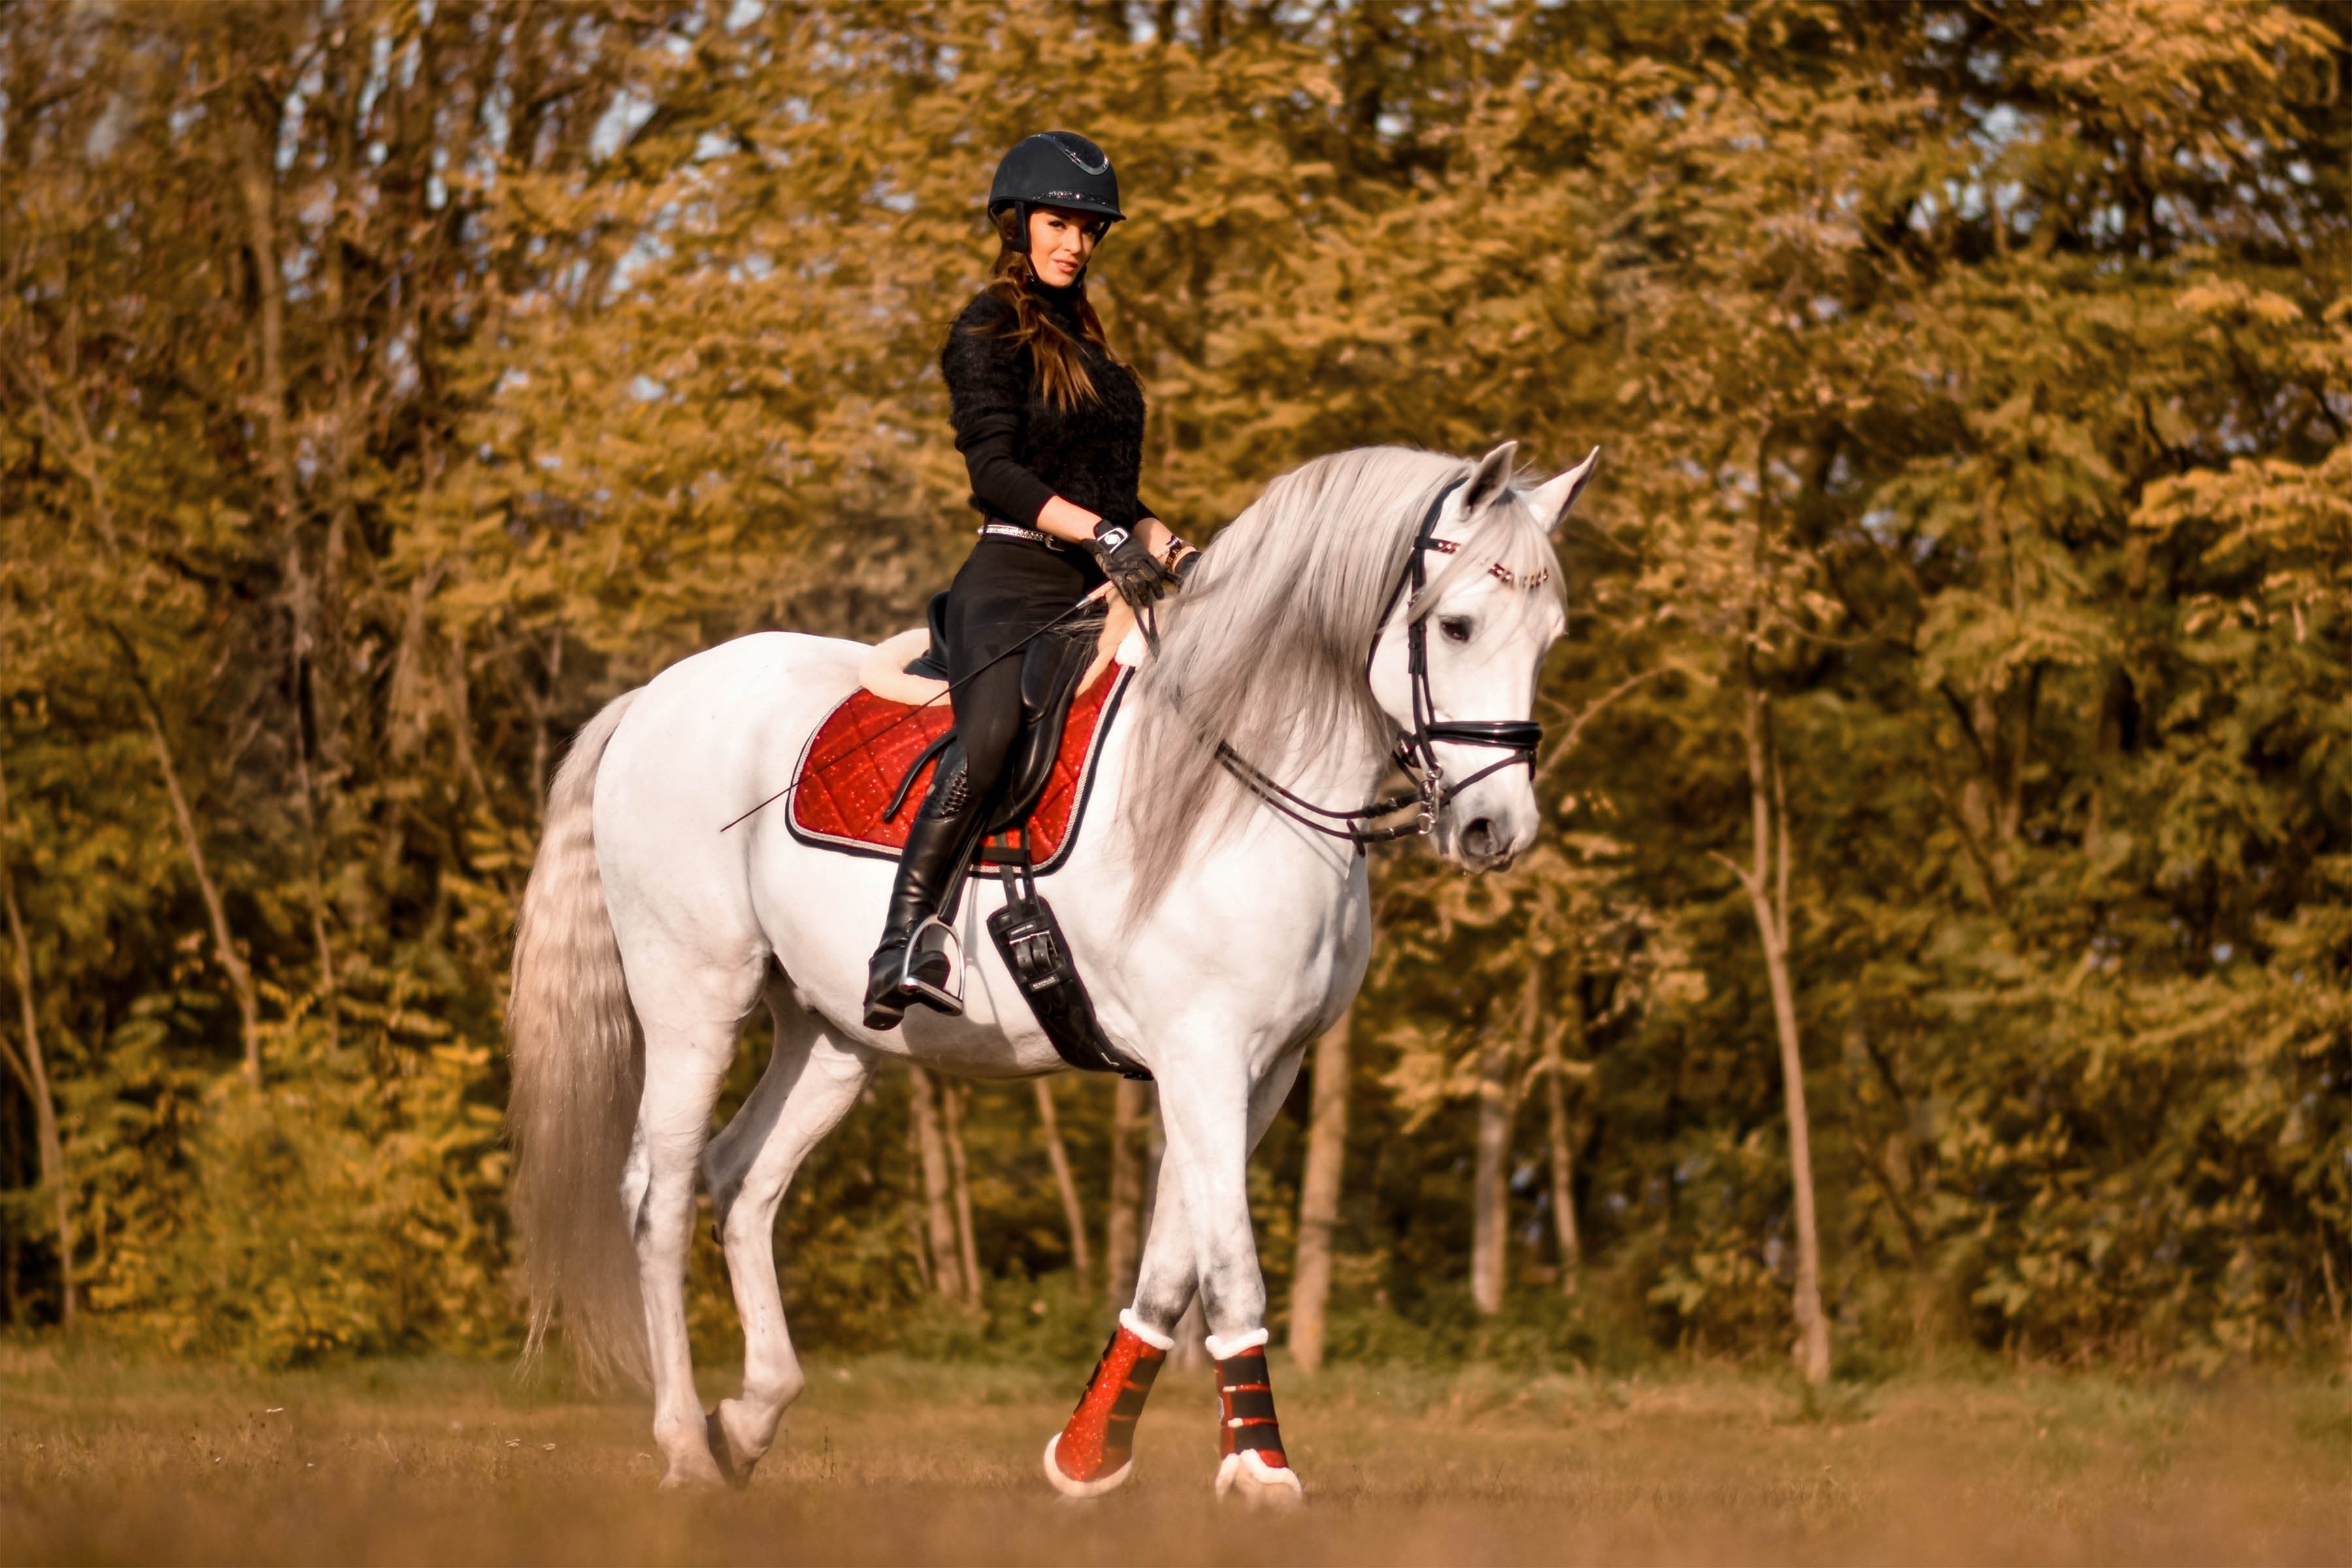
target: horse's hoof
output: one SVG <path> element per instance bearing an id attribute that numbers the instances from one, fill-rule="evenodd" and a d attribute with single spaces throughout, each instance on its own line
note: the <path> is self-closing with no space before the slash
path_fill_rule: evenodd
<path id="1" fill-rule="evenodd" d="M 1303 1484 L 1289 1467 L 1266 1465 L 1256 1451 L 1245 1449 L 1228 1455 L 1222 1460 L 1215 1482 L 1215 1494 L 1222 1500 L 1230 1499 L 1246 1506 L 1287 1510 L 1304 1506 Z"/>
<path id="2" fill-rule="evenodd" d="M 1097 1498 L 1114 1490 L 1130 1479 L 1135 1468 L 1132 1457 L 1114 1471 L 1090 1481 L 1080 1481 L 1068 1477 L 1061 1470 L 1056 1457 L 1061 1433 L 1057 1432 L 1049 1440 L 1044 1451 L 1044 1468 L 1046 1478 L 1057 1492 L 1066 1498 L 1079 1500 Z"/>
<path id="3" fill-rule="evenodd" d="M 707 1440 L 719 1475 L 723 1483 L 733 1489 L 741 1490 L 748 1487 L 756 1460 L 742 1461 L 736 1456 L 718 1409 L 714 1409 L 707 1415 L 706 1428 Z"/>
<path id="4" fill-rule="evenodd" d="M 706 1459 L 700 1464 L 673 1461 L 659 1484 L 658 1489 L 667 1492 L 688 1491 L 716 1491 L 726 1487 L 726 1479 L 714 1462 Z"/>

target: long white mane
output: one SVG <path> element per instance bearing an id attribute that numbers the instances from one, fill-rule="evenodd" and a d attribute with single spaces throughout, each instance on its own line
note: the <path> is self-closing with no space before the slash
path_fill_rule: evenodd
<path id="1" fill-rule="evenodd" d="M 1321 457 L 1273 481 L 1258 500 L 1211 542 L 1186 591 L 1162 605 L 1160 647 L 1139 678 L 1135 752 L 1124 805 L 1136 877 L 1129 918 L 1146 913 L 1188 858 L 1233 830 L 1254 799 L 1216 760 L 1219 740 L 1262 766 L 1297 756 L 1385 750 L 1394 727 L 1367 689 L 1366 661 L 1423 516 L 1445 488 L 1473 471 L 1467 458 L 1382 446 Z M 1457 574 L 1504 566 L 1518 583 L 1541 584 L 1556 597 L 1561 577 L 1548 532 L 1513 489 L 1505 489 L 1473 519 L 1456 554 L 1431 559 L 1431 580 L 1412 610 L 1423 616 Z"/>

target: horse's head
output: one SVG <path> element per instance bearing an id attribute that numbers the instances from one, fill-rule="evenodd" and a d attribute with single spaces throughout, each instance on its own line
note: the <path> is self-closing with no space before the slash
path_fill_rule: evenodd
<path id="1" fill-rule="evenodd" d="M 1531 770 L 1538 731 L 1532 711 L 1540 664 L 1566 622 L 1550 535 L 1571 506 L 1599 454 L 1534 489 L 1511 483 L 1515 442 L 1489 453 L 1443 500 L 1407 562 L 1402 590 L 1375 647 L 1369 671 L 1372 692 L 1424 769 L 1433 763 L 1438 772 L 1434 846 L 1449 861 L 1471 870 L 1500 868 L 1532 843 L 1540 824 Z"/>

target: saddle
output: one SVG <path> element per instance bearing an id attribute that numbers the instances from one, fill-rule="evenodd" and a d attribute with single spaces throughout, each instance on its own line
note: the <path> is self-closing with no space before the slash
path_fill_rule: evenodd
<path id="1" fill-rule="evenodd" d="M 1122 605 L 1087 615 L 1034 639 L 1022 653 L 1023 732 L 1002 795 L 973 853 L 909 948 L 908 973 L 925 942 L 950 960 L 948 988 L 913 982 L 950 1012 L 961 1012 L 962 952 L 954 931 L 964 882 L 973 866 L 992 865 L 1003 878 L 1006 902 L 986 921 L 992 938 L 1056 1052 L 1072 1067 L 1149 1080 L 1150 1072 L 1105 1037 L 1051 908 L 1035 890 L 1034 876 L 1057 868 L 1074 847 L 1099 752 L 1130 676 L 1128 662 L 1117 657 L 1133 623 Z M 891 639 L 874 650 L 858 690 L 837 706 L 814 734 L 796 771 L 787 826 L 795 838 L 814 846 L 895 859 L 906 842 L 912 816 L 955 741 L 939 632 L 943 594 L 931 603 L 930 627 Z"/>
<path id="2" fill-rule="evenodd" d="M 862 686 L 835 708 L 810 740 L 796 768 L 787 823 L 793 836 L 806 845 L 894 860 L 905 845 L 911 819 L 955 733 L 936 632 L 939 605 L 934 600 L 931 632 L 918 629 L 877 646 L 861 674 Z M 981 863 L 995 865 L 1018 853 L 1040 874 L 1057 868 L 1075 845 L 1100 748 L 1125 689 L 1129 670 L 1115 658 L 1117 620 L 1097 612 L 1036 639 L 1022 654 L 1024 724 L 1002 796 L 976 854 Z"/>

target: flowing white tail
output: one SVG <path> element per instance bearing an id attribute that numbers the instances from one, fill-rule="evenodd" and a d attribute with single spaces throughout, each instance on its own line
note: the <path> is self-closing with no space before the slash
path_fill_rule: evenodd
<path id="1" fill-rule="evenodd" d="M 578 735 L 552 781 L 541 842 L 521 906 L 508 1016 L 512 1078 L 508 1130 L 514 1157 L 509 1197 L 532 1300 L 525 1360 L 537 1358 L 560 1300 L 568 1342 L 591 1382 L 647 1381 L 646 1341 L 634 1246 L 620 1204 L 619 1181 L 632 1139 L 644 1077 L 643 1039 L 608 912 L 591 826 L 595 778 L 609 741 L 638 692 L 612 700 Z"/>

